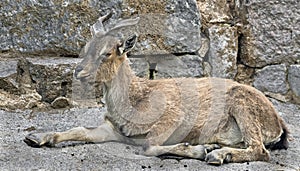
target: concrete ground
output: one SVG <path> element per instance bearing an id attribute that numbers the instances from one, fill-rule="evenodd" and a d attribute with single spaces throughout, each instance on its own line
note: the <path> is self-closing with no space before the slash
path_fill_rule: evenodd
<path id="1" fill-rule="evenodd" d="M 102 122 L 105 109 L 98 109 L 94 108 L 86 109 L 81 109 L 75 108 L 63 110 L 56 110 L 44 112 L 23 111 L 9 112 L 0 110 L 0 171 L 11 170 L 106 170 L 123 170 L 178 170 L 182 171 L 187 170 L 202 170 L 227 171 L 237 170 L 241 171 L 284 170 L 295 170 L 300 171 L 300 106 L 291 104 L 287 104 L 272 100 L 276 108 L 286 121 L 293 134 L 294 140 L 290 144 L 289 150 L 271 151 L 271 159 L 270 163 L 264 162 L 234 163 L 218 166 L 211 166 L 202 161 L 191 159 L 178 160 L 172 159 L 167 159 L 163 160 L 156 157 L 146 157 L 138 154 L 143 150 L 139 147 L 114 142 L 99 144 L 87 144 L 75 142 L 62 143 L 52 148 L 33 148 L 28 146 L 23 142 L 23 138 L 30 132 L 36 131 L 40 132 L 49 131 L 62 131 L 77 126 L 97 126 Z"/>

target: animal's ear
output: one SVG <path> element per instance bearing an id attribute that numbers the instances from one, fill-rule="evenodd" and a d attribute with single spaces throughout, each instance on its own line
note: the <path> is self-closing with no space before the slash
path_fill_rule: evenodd
<path id="1" fill-rule="evenodd" d="M 121 47 L 119 47 L 119 50 L 121 54 L 127 53 L 127 52 L 131 51 L 134 47 L 137 41 L 137 35 L 135 34 L 131 36 L 126 39 L 123 43 Z"/>

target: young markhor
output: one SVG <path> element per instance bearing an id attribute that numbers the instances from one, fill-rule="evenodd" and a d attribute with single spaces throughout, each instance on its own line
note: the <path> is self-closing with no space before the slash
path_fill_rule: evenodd
<path id="1" fill-rule="evenodd" d="M 65 141 L 78 141 L 97 142 L 116 141 L 144 146 L 144 155 L 151 156 L 170 154 L 205 160 L 210 164 L 220 165 L 227 162 L 266 161 L 270 160 L 270 155 L 266 147 L 273 149 L 288 149 L 288 130 L 283 120 L 276 112 L 270 101 L 259 91 L 252 87 L 226 79 L 214 78 L 181 78 L 150 80 L 136 77 L 130 68 L 126 54 L 134 47 L 138 36 L 134 35 L 123 41 L 115 34 L 119 28 L 137 24 L 139 19 L 128 19 L 122 21 L 108 32 L 103 28 L 102 21 L 110 17 L 107 15 L 98 19 L 100 20 L 92 28 L 93 37 L 86 45 L 81 54 L 84 59 L 77 67 L 75 71 L 75 78 L 82 79 L 93 76 L 92 72 L 96 70 L 96 79 L 104 83 L 105 98 L 107 106 L 107 112 L 104 123 L 95 129 L 79 127 L 63 132 L 37 133 L 27 135 L 24 141 L 30 146 L 39 147 L 45 145 L 52 145 Z"/>

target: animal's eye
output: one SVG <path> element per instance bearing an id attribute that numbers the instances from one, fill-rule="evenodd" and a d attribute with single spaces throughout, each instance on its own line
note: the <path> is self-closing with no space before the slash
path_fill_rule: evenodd
<path id="1" fill-rule="evenodd" d="M 106 56 L 111 56 L 112 54 L 113 53 L 110 52 L 106 53 Z"/>

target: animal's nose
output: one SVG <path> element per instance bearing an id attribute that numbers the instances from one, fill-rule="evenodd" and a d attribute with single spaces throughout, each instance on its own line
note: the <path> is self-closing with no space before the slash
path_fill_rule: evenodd
<path id="1" fill-rule="evenodd" d="M 81 66 L 77 66 L 75 69 L 75 73 L 74 74 L 76 78 L 78 74 L 78 73 L 82 71 L 83 69 L 83 67 Z"/>

